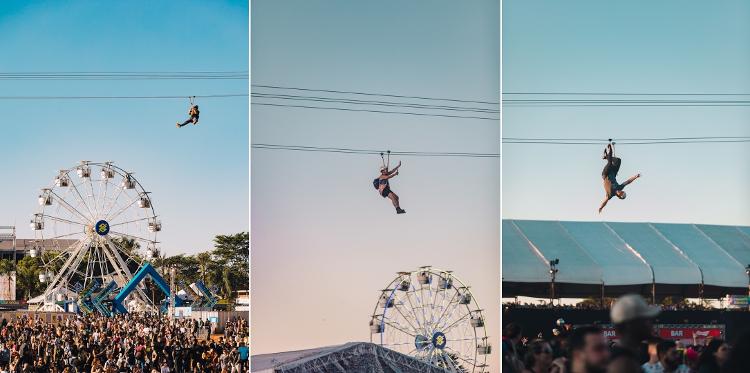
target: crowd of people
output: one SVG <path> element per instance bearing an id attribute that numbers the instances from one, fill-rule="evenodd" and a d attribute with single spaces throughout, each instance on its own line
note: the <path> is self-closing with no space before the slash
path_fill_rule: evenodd
<path id="1" fill-rule="evenodd" d="M 742 334 L 732 343 L 716 338 L 707 338 L 703 344 L 684 346 L 679 341 L 665 340 L 653 336 L 653 320 L 660 312 L 660 307 L 648 305 L 640 295 L 627 295 L 618 299 L 610 309 L 610 317 L 618 338 L 615 342 L 608 341 L 603 330 L 595 325 L 573 326 L 565 323 L 555 330 L 551 339 L 538 338 L 530 340 L 524 336 L 521 326 L 511 322 L 504 326 L 502 341 L 502 373 L 713 373 L 731 373 L 750 372 L 750 332 Z"/>
<path id="2" fill-rule="evenodd" d="M 604 302 L 581 302 L 574 304 L 551 304 L 548 302 L 537 303 L 519 302 L 511 302 L 503 303 L 503 306 L 508 309 L 562 309 L 566 310 L 570 309 L 581 310 L 610 310 L 612 301 L 606 301 Z M 674 304 L 662 305 L 663 310 L 714 310 L 718 308 L 706 306 L 696 303 L 679 302 Z M 747 311 L 747 308 L 720 308 L 721 310 L 740 311 Z"/>
<path id="3" fill-rule="evenodd" d="M 212 338 L 206 329 L 211 330 L 212 324 L 208 320 L 174 319 L 162 315 L 140 314 L 130 313 L 108 317 L 92 314 L 69 317 L 61 320 L 47 321 L 37 317 L 25 315 L 0 321 L 0 373 L 21 372 L 47 372 L 66 373 L 81 372 L 104 373 L 180 373 L 184 372 L 231 373 L 241 373 L 249 371 L 248 326 L 247 321 L 241 318 L 228 321 L 223 335 L 219 334 Z"/>

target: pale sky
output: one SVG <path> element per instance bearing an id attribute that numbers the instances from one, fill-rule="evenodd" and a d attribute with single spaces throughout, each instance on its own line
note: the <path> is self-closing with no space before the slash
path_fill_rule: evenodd
<path id="1" fill-rule="evenodd" d="M 750 21 L 750 3 L 742 1 L 703 2 L 667 1 L 604 2 L 591 0 L 571 2 L 547 1 L 505 1 L 503 5 L 503 92 L 683 92 L 750 93 Z M 644 176 L 626 188 L 627 200 L 612 199 L 600 216 L 596 211 L 604 195 L 601 178 L 603 146 L 503 144 L 503 218 L 521 219 L 664 222 L 750 225 L 750 196 L 747 192 L 750 181 L 750 143 L 732 144 L 638 145 L 617 145 L 617 155 L 623 159 L 618 179 L 623 180 L 639 171 Z M 750 136 L 750 107 L 516 107 L 505 106 L 503 114 L 503 137 L 545 138 L 648 138 L 704 136 Z M 745 100 L 746 95 L 732 98 Z"/>
<path id="2" fill-rule="evenodd" d="M 392 180 L 392 189 L 400 196 L 406 215 L 396 215 L 390 202 L 380 197 L 370 182 L 378 175 L 380 156 L 257 150 L 252 150 L 252 248 L 253 346 L 255 355 L 369 340 L 368 322 L 380 292 L 399 271 L 407 271 L 425 265 L 451 270 L 473 289 L 481 307 L 487 310 L 487 326 L 495 352 L 500 351 L 499 302 L 499 159 L 392 157 L 392 162 L 403 160 L 401 174 Z M 490 101 L 499 101 L 499 2 L 489 0 L 472 2 L 430 1 L 403 2 L 295 1 L 255 1 L 252 5 L 252 84 L 263 84 Z M 421 151 L 499 153 L 499 122 L 490 121 L 252 106 L 252 143 Z M 491 357 L 493 371 L 499 370 L 496 352 Z"/>

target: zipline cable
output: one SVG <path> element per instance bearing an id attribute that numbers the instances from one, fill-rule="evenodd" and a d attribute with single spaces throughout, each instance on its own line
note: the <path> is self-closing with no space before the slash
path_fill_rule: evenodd
<path id="1" fill-rule="evenodd" d="M 384 150 L 361 149 L 326 147 L 290 145 L 255 143 L 250 146 L 255 149 L 278 150 L 314 152 L 323 152 L 349 154 L 372 155 L 384 154 Z M 390 154 L 402 156 L 435 157 L 459 157 L 482 158 L 498 158 L 501 156 L 496 153 L 477 153 L 455 152 L 434 152 L 412 151 L 390 151 Z"/>
<path id="2" fill-rule="evenodd" d="M 709 136 L 705 137 L 678 137 L 656 138 L 644 138 L 616 139 L 616 144 L 627 145 L 646 145 L 669 144 L 693 144 L 716 143 L 750 143 L 750 137 L 734 136 L 721 137 L 717 136 Z M 555 139 L 533 138 L 502 138 L 502 144 L 530 144 L 553 145 L 606 145 L 610 141 L 602 139 Z"/>
<path id="3" fill-rule="evenodd" d="M 594 96 L 598 95 L 603 96 L 750 96 L 750 93 L 703 93 L 693 92 L 687 93 L 683 92 L 677 93 L 656 93 L 652 92 L 648 93 L 626 92 L 503 92 L 502 95 L 559 95 L 563 96 L 568 95 L 574 96 L 578 95 L 583 96 Z"/>

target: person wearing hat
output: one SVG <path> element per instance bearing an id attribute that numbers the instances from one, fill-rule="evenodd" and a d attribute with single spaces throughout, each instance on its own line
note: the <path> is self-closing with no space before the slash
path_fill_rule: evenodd
<path id="1" fill-rule="evenodd" d="M 606 197 L 601 204 L 598 210 L 599 214 L 607 204 L 609 200 L 615 196 L 623 200 L 626 198 L 626 194 L 623 189 L 628 185 L 640 177 L 640 173 L 631 177 L 621 184 L 617 182 L 616 177 L 621 164 L 621 159 L 614 156 L 614 147 L 613 143 L 610 143 L 605 150 L 602 158 L 608 160 L 602 172 L 602 176 Z"/>
<path id="2" fill-rule="evenodd" d="M 612 361 L 607 372 L 620 373 L 641 372 L 640 348 L 642 342 L 652 337 L 653 327 L 652 321 L 660 312 L 660 308 L 656 306 L 651 306 L 639 295 L 631 294 L 620 297 L 614 304 L 610 312 L 610 317 L 620 341 L 612 348 Z"/>
<path id="3" fill-rule="evenodd" d="M 401 161 L 399 164 L 390 171 L 387 166 L 381 167 L 380 172 L 381 173 L 379 177 L 373 181 L 374 186 L 378 189 L 379 194 L 384 198 L 389 198 L 392 202 L 396 210 L 397 214 L 402 214 L 406 212 L 405 210 L 400 207 L 399 198 L 396 194 L 391 191 L 389 183 L 389 180 L 399 174 L 398 171 L 401 165 Z"/>

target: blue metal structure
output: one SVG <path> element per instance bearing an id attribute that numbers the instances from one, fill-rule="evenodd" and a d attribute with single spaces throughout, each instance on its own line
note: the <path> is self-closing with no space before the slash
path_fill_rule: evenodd
<path id="1" fill-rule="evenodd" d="M 128 296 L 146 276 L 150 276 L 153 281 L 162 292 L 169 298 L 171 294 L 170 289 L 165 280 L 164 280 L 150 263 L 146 262 L 134 276 L 121 290 L 113 300 L 113 311 L 120 313 L 127 313 L 127 310 L 123 304 L 124 301 Z M 175 305 L 178 306 L 182 304 L 182 302 L 179 297 L 175 297 Z"/>

